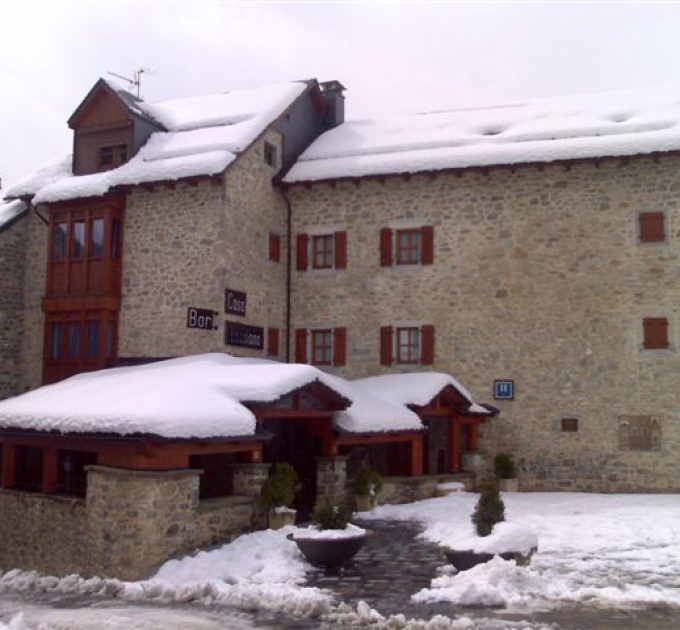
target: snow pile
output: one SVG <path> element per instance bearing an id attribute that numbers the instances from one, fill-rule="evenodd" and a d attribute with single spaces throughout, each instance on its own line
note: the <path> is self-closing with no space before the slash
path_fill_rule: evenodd
<path id="1" fill-rule="evenodd" d="M 27 204 L 19 200 L 5 203 L 0 202 L 0 229 L 18 216 L 25 212 L 27 208 Z"/>
<path id="2" fill-rule="evenodd" d="M 442 536 L 439 541 L 442 546 L 461 551 L 470 551 L 478 553 L 498 554 L 515 551 L 525 555 L 529 554 L 538 544 L 537 536 L 529 527 L 506 521 L 495 524 L 490 535 L 481 537 L 471 531 L 466 535 L 462 535 L 458 532 L 454 535 Z"/>
<path id="3" fill-rule="evenodd" d="M 537 162 L 594 157 L 631 155 L 680 149 L 680 88 L 658 88 L 638 91 L 624 91 L 543 99 L 509 105 L 386 117 L 381 119 L 349 121 L 323 134 L 303 154 L 283 180 L 291 182 L 467 167 Z"/>
<path id="4" fill-rule="evenodd" d="M 18 613 L 12 617 L 8 624 L 4 624 L 1 620 L 0 623 L 0 630 L 33 630 L 30 626 L 25 623 L 23 613 Z M 49 630 L 48 628 L 44 628 L 44 630 Z"/>
<path id="5" fill-rule="evenodd" d="M 151 103 L 146 103 L 134 97 L 133 110 L 143 113 L 161 123 L 167 130 L 153 133 L 147 142 L 133 158 L 121 166 L 104 172 L 75 176 L 71 173 L 71 158 L 46 168 L 8 190 L 7 195 L 13 197 L 35 193 L 34 203 L 46 203 L 82 197 L 102 196 L 114 187 L 161 181 L 171 181 L 194 176 L 219 174 L 303 93 L 307 87 L 306 82 L 292 82 L 216 95 Z"/>
<path id="6" fill-rule="evenodd" d="M 433 580 L 431 587 L 417 594 L 418 601 L 444 601 L 468 605 L 484 605 L 540 607 L 574 604 L 607 607 L 644 607 L 667 606 L 680 608 L 680 594 L 677 577 L 680 573 L 680 495 L 608 495 L 569 493 L 511 493 L 503 496 L 508 521 L 530 528 L 538 535 L 539 547 L 529 567 L 517 567 L 514 563 L 498 560 L 462 573 Z M 460 493 L 407 505 L 381 506 L 361 516 L 368 519 L 418 520 L 425 526 L 422 537 L 438 544 L 445 540 L 451 545 L 457 533 L 462 538 L 471 530 L 470 517 L 478 495 Z"/>
<path id="7" fill-rule="evenodd" d="M 304 528 L 300 528 L 295 531 L 294 536 L 295 540 L 317 540 L 321 539 L 328 540 L 334 540 L 354 538 L 364 535 L 367 531 L 353 524 L 348 523 L 346 529 L 329 529 L 321 530 L 314 526 Z"/>

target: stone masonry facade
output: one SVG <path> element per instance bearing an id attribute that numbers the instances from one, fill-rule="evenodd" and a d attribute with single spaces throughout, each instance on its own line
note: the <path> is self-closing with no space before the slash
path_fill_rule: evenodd
<path id="1" fill-rule="evenodd" d="M 514 454 L 520 466 L 520 483 L 523 490 L 680 491 L 680 413 L 677 409 L 677 391 L 680 297 L 680 157 L 671 155 L 536 166 L 505 167 L 426 175 L 292 186 L 288 192 L 293 204 L 293 234 L 347 231 L 348 268 L 336 271 L 292 271 L 292 328 L 347 327 L 347 364 L 340 372 L 349 378 L 422 367 L 380 366 L 379 348 L 381 325 L 435 325 L 435 361 L 431 369 L 452 373 L 481 400 L 492 401 L 493 379 L 514 379 L 516 392 L 513 401 L 495 401 L 501 414 L 484 425 L 481 446 L 490 456 L 504 450 Z M 426 226 L 434 226 L 434 264 L 380 267 L 379 230 Z M 659 436 L 657 449 L 622 448 L 620 434 L 629 417 L 654 417 Z M 665 243 L 639 244 L 635 230 L 638 212 L 664 210 L 669 233 Z M 641 347 L 642 321 L 646 317 L 668 317 L 671 349 L 649 351 Z M 561 432 L 562 418 L 577 418 L 577 432 Z"/>

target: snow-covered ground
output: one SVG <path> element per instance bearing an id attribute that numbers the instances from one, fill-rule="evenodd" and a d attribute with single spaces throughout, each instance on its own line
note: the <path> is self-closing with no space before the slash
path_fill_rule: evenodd
<path id="1" fill-rule="evenodd" d="M 431 587 L 413 595 L 416 602 L 444 601 L 466 606 L 503 606 L 513 609 L 536 609 L 575 604 L 600 607 L 680 607 L 680 495 L 612 495 L 569 493 L 505 493 L 503 497 L 506 507 L 506 519 L 532 528 L 538 536 L 538 551 L 527 568 L 497 559 L 460 574 L 445 569 L 440 576 L 432 581 Z M 472 534 L 470 518 L 477 495 L 462 493 L 406 505 L 380 507 L 364 516 L 372 518 L 421 521 L 425 527 L 422 537 L 433 542 L 449 541 Z"/>

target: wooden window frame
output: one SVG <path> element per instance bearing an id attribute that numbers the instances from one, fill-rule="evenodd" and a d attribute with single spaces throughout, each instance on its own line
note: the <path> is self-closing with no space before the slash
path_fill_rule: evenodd
<path id="1" fill-rule="evenodd" d="M 566 417 L 560 419 L 560 431 L 564 433 L 577 433 L 579 430 L 579 419 L 575 417 Z"/>
<path id="2" fill-rule="evenodd" d="M 98 170 L 101 171 L 111 170 L 120 166 L 128 161 L 129 153 L 127 142 L 114 145 L 104 145 L 99 147 L 98 156 Z M 105 159 L 103 156 L 109 156 Z"/>
<path id="3" fill-rule="evenodd" d="M 324 269 L 333 269 L 334 265 L 334 234 L 326 234 L 312 235 L 311 240 L 311 268 L 319 270 Z"/>
<path id="4" fill-rule="evenodd" d="M 667 242 L 667 217 L 665 211 L 646 211 L 637 213 L 637 235 L 639 244 L 655 244 Z"/>
<path id="5" fill-rule="evenodd" d="M 410 326 L 406 327 L 394 327 L 394 342 L 395 346 L 394 359 L 395 363 L 401 365 L 415 365 L 420 364 L 422 353 L 422 343 L 421 328 L 417 326 Z M 406 334 L 408 338 L 405 344 L 400 343 L 402 334 Z M 406 355 L 402 354 L 402 349 L 406 349 Z M 417 348 L 414 353 L 412 348 Z"/>
<path id="6" fill-rule="evenodd" d="M 324 329 L 312 329 L 310 332 L 310 357 L 312 365 L 333 365 L 334 347 L 334 337 L 332 328 L 326 328 Z"/>
<path id="7" fill-rule="evenodd" d="M 394 261 L 396 265 L 420 265 L 422 261 L 422 239 L 421 228 L 395 229 L 395 257 Z M 407 241 L 405 245 L 402 242 L 402 237 L 406 237 Z"/>

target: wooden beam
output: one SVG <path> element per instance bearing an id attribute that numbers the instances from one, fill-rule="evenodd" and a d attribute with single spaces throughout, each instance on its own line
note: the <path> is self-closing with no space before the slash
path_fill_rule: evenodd
<path id="1" fill-rule="evenodd" d="M 449 424 L 448 446 L 449 454 L 449 472 L 455 473 L 460 472 L 462 460 L 461 445 L 461 422 L 455 417 L 451 417 Z"/>
<path id="2" fill-rule="evenodd" d="M 357 445 L 380 444 L 404 442 L 409 442 L 416 438 L 422 439 L 422 432 L 408 432 L 361 435 L 356 435 L 346 434 L 336 437 L 335 441 L 338 446 L 349 445 Z"/>
<path id="3" fill-rule="evenodd" d="M 57 450 L 54 448 L 43 448 L 42 453 L 42 493 L 47 494 L 55 494 L 57 490 L 58 476 L 58 463 Z"/>
<path id="4" fill-rule="evenodd" d="M 423 475 L 423 436 L 419 435 L 412 438 L 410 442 L 410 475 Z"/>
<path id="5" fill-rule="evenodd" d="M 17 448 L 15 445 L 2 442 L 2 487 L 6 489 L 14 488 L 16 484 L 16 470 Z"/>
<path id="6" fill-rule="evenodd" d="M 110 466 L 122 468 L 141 470 L 161 470 L 184 469 L 189 467 L 189 455 L 176 455 L 154 456 L 103 453 L 98 456 L 98 465 Z"/>
<path id="7" fill-rule="evenodd" d="M 478 447 L 478 422 L 473 420 L 467 423 L 468 429 L 467 437 L 466 450 L 471 451 L 476 451 Z"/>

